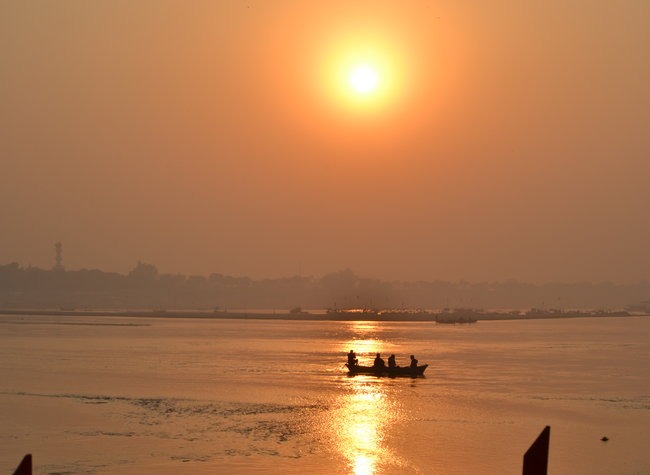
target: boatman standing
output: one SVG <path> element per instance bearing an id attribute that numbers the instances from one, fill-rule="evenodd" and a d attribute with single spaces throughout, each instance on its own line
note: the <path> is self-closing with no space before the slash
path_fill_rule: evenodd
<path id="1" fill-rule="evenodd" d="M 348 365 L 351 366 L 355 366 L 358 364 L 358 360 L 353 350 L 350 350 L 350 351 L 347 356 L 348 356 Z"/>

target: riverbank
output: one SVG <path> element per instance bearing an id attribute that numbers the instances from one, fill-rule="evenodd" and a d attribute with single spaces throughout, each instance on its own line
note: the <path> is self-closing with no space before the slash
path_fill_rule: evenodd
<path id="1" fill-rule="evenodd" d="M 162 318 L 232 319 L 316 321 L 386 321 L 407 322 L 428 321 L 440 323 L 472 323 L 482 320 L 525 320 L 600 317 L 619 317 L 642 316 L 638 314 L 631 314 L 627 312 L 607 312 L 603 311 L 591 312 L 584 311 L 568 312 L 529 313 L 525 314 L 510 312 L 481 312 L 477 311 L 465 312 L 352 312 L 343 311 L 320 313 L 294 312 L 229 311 L 186 310 L 182 311 L 157 309 L 151 310 L 112 310 L 40 309 L 0 309 L 0 315 L 27 316 L 67 316 L 118 317 Z"/>

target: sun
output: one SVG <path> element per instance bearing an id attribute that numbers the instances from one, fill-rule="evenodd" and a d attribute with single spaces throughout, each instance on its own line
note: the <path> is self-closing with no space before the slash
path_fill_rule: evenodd
<path id="1" fill-rule="evenodd" d="M 369 119 L 373 117 L 379 119 L 384 118 L 392 111 L 397 111 L 406 96 L 407 90 L 406 76 L 409 72 L 406 60 L 407 56 L 397 43 L 388 42 L 377 34 L 353 34 L 341 36 L 326 42 L 323 52 L 313 56 L 320 64 L 314 68 L 314 82 L 324 94 L 321 96 L 336 114 L 343 112 L 342 117 L 349 117 Z"/>
<path id="2" fill-rule="evenodd" d="M 379 85 L 379 77 L 376 69 L 369 65 L 365 64 L 353 66 L 350 72 L 348 78 L 349 85 L 352 89 L 355 92 L 362 95 L 369 95 L 376 91 Z"/>

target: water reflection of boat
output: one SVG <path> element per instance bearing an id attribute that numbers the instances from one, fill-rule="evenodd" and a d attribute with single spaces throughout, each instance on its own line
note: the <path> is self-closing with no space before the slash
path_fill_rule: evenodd
<path id="1" fill-rule="evenodd" d="M 378 368 L 373 366 L 349 365 L 346 362 L 345 366 L 348 368 L 350 375 L 361 374 L 366 374 L 378 376 L 418 376 L 423 375 L 428 365 L 420 365 L 414 368 L 408 367 L 396 367 L 392 368 L 388 367 Z"/>

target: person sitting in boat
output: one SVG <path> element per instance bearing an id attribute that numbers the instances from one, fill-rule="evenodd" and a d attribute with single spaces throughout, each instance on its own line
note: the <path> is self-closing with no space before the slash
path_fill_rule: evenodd
<path id="1" fill-rule="evenodd" d="M 384 360 L 381 358 L 380 353 L 377 353 L 373 363 L 373 367 L 378 368 L 385 368 L 386 365 Z"/>
<path id="2" fill-rule="evenodd" d="M 414 368 L 413 369 L 418 367 L 418 361 L 419 360 L 415 359 L 414 355 L 410 355 L 410 360 L 411 360 L 410 364 L 410 368 Z"/>
<path id="3" fill-rule="evenodd" d="M 396 362 L 394 353 L 393 355 L 392 353 L 388 359 L 388 367 L 391 368 L 395 368 L 396 366 Z"/>
<path id="4" fill-rule="evenodd" d="M 352 350 L 351 349 L 347 356 L 348 358 L 348 363 L 346 363 L 350 366 L 355 366 L 358 364 L 358 360 L 354 351 Z"/>

